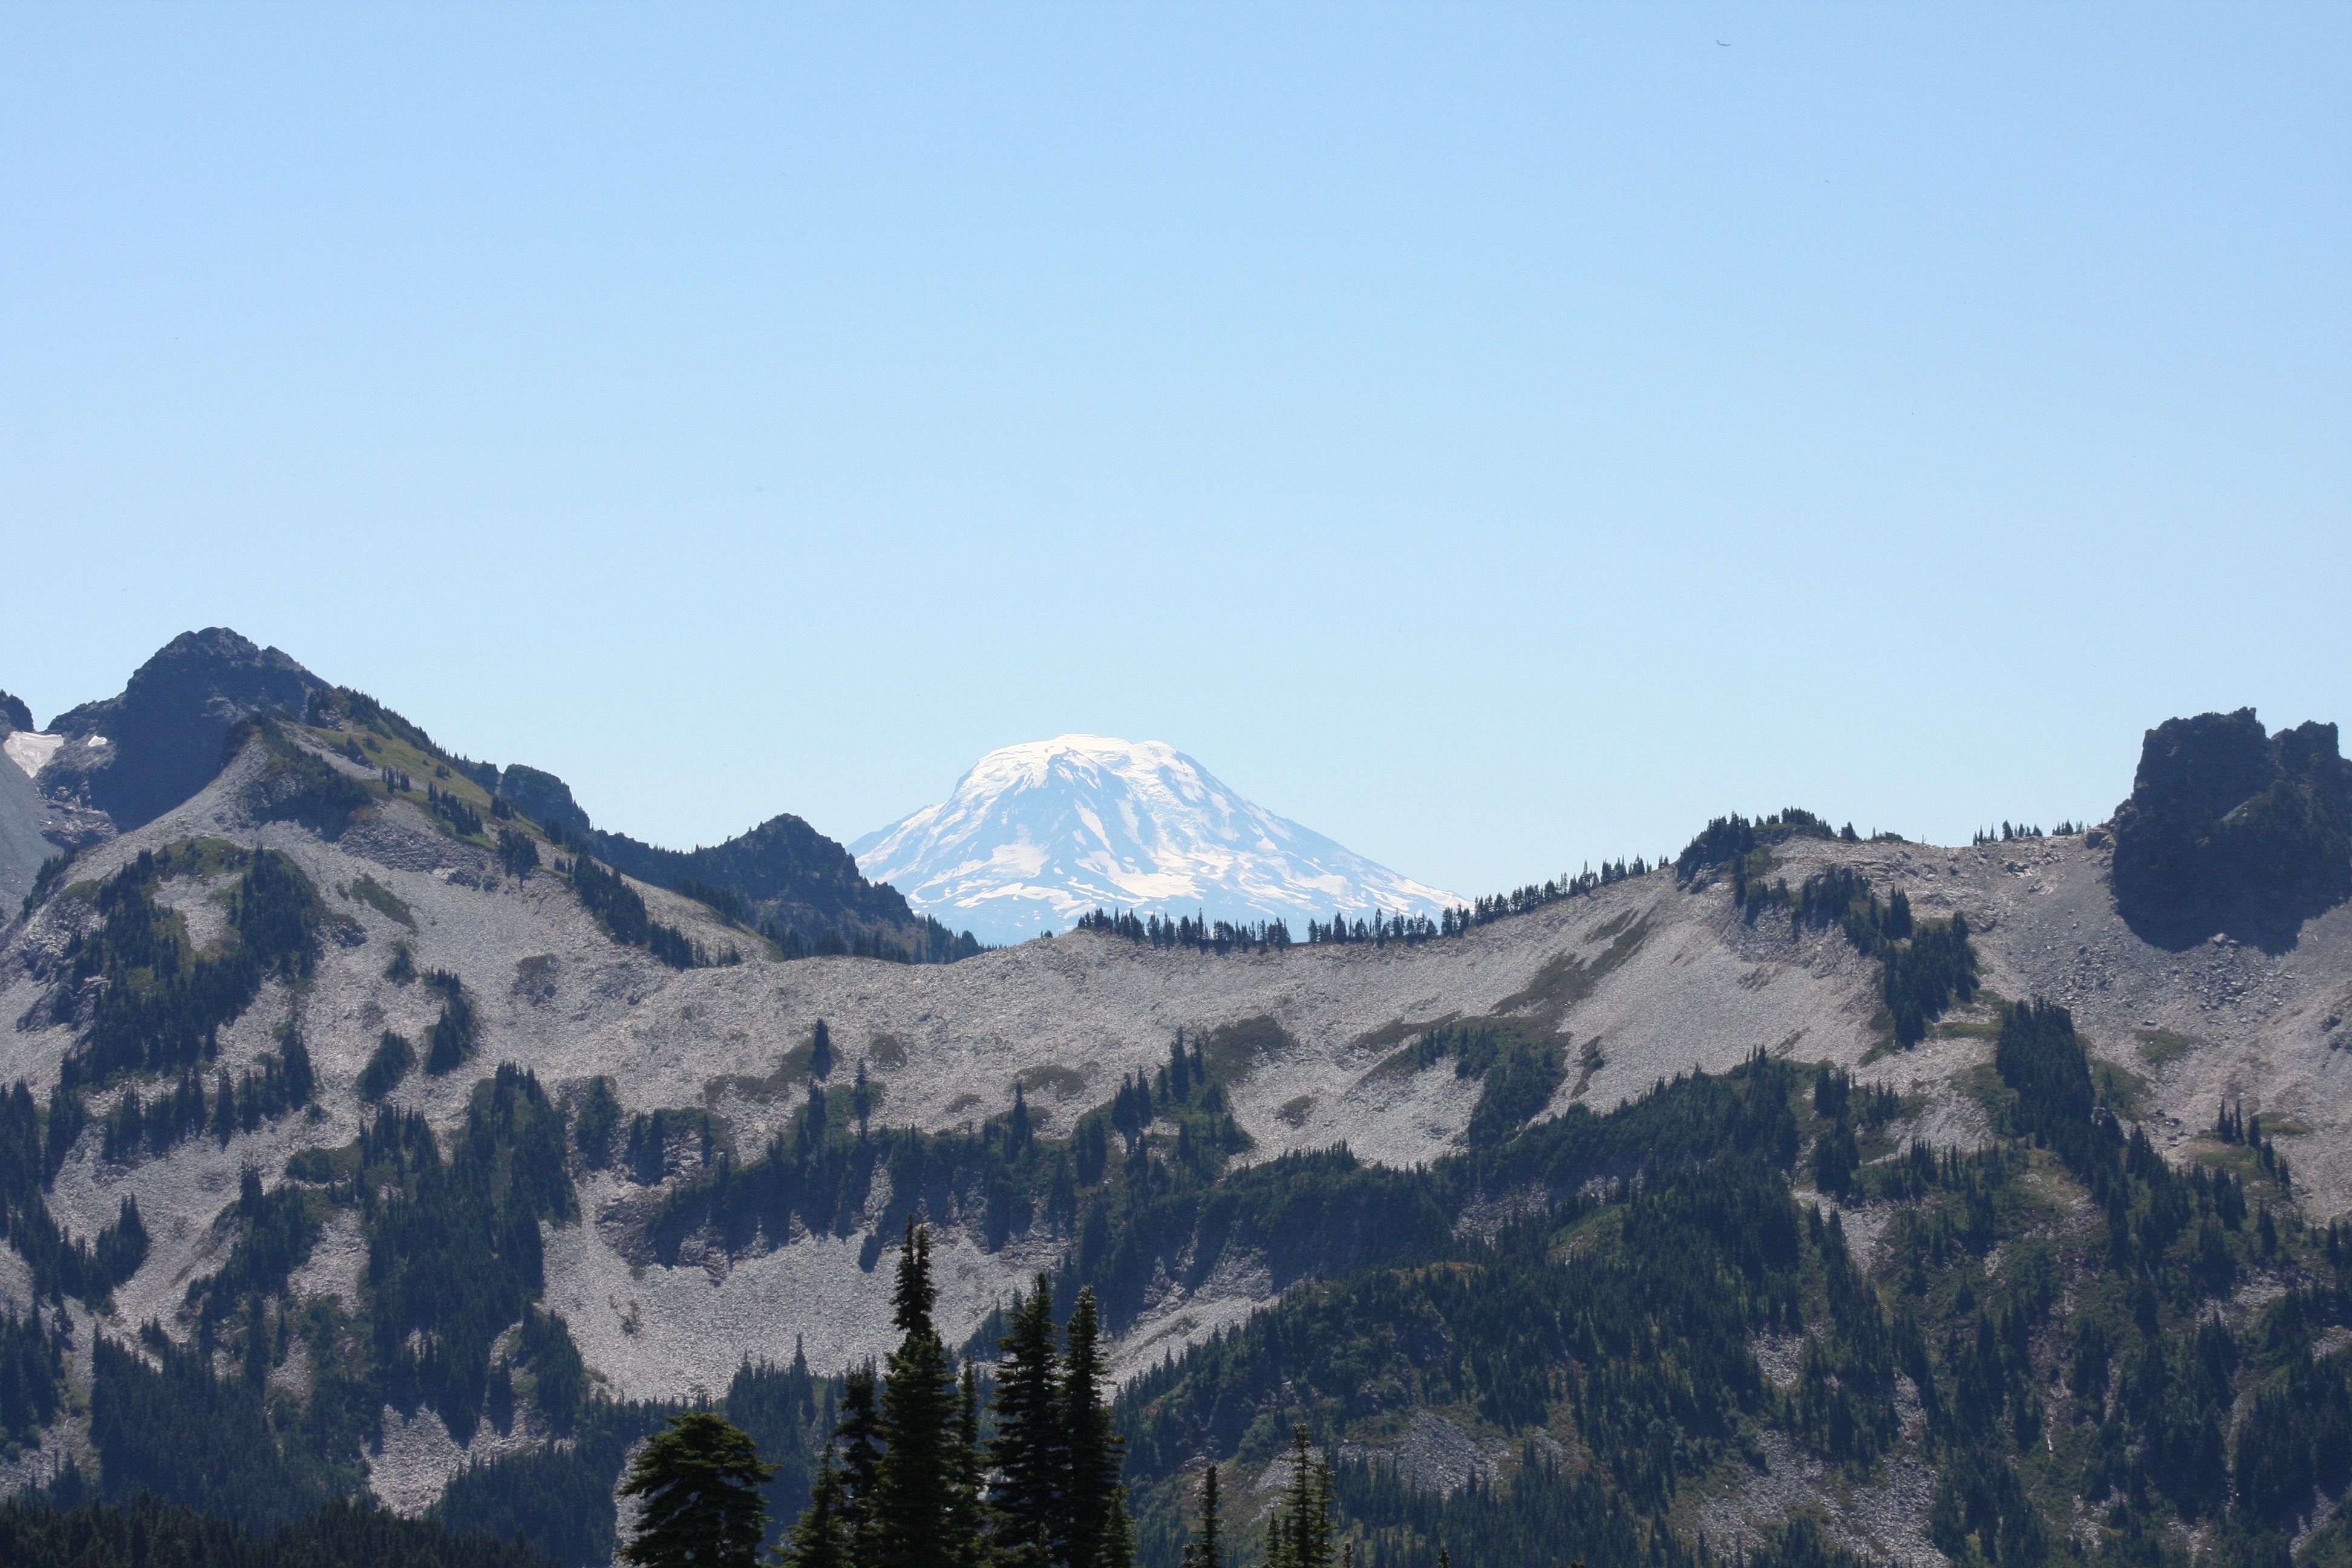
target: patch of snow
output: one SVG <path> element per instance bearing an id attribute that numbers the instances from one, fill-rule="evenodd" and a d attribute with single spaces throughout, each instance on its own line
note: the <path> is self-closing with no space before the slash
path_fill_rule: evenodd
<path id="1" fill-rule="evenodd" d="M 63 744 L 64 736 L 25 731 L 14 731 L 0 742 L 0 750 L 29 777 L 37 775 Z"/>

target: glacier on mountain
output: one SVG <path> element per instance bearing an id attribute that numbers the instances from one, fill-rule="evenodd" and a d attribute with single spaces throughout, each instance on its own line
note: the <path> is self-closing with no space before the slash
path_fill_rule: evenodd
<path id="1" fill-rule="evenodd" d="M 949 798 L 852 843 L 862 876 L 896 886 L 917 911 L 998 944 L 1066 928 L 1093 908 L 1240 921 L 1284 919 L 1303 938 L 1305 920 L 1382 914 L 1428 915 L 1465 901 L 1449 892 L 1406 878 L 1243 798 L 1192 759 L 1163 742 L 1070 734 L 992 752 L 958 781 Z"/>

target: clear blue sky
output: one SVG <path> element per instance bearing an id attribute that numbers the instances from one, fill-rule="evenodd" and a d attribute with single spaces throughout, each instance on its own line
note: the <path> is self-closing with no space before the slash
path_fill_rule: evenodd
<path id="1" fill-rule="evenodd" d="M 178 630 L 225 623 L 397 706 L 457 750 L 562 773 L 600 822 L 673 844 L 713 841 L 783 809 L 845 840 L 935 798 L 985 749 L 1075 729 L 1172 742 L 1257 800 L 1418 878 L 1472 893 L 1611 854 L 1675 848 L 1707 815 L 1790 804 L 1947 841 L 1990 819 L 2104 816 L 2126 789 L 2142 730 L 2171 714 L 2254 703 L 2268 722 L 2352 719 L 2351 7 L 2074 6 L 72 6 L 16 4 L 0 16 L 0 682 L 48 716 L 100 694 Z"/>

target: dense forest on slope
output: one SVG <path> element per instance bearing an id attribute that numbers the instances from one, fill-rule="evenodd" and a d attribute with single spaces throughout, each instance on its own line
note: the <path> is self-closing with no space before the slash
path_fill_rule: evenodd
<path id="1" fill-rule="evenodd" d="M 1699 1510 L 1764 1473 L 1772 1435 L 1861 1488 L 1906 1453 L 1937 1467 L 1927 1536 L 1958 1563 L 2026 1568 L 2076 1555 L 2116 1564 L 2183 1561 L 2193 1529 L 2217 1564 L 2283 1563 L 2291 1538 L 2323 1519 L 2352 1475 L 2352 1233 L 2301 1223 L 2284 1167 L 2255 1125 L 2224 1121 L 2211 1158 L 2176 1172 L 2105 1105 L 2064 1010 L 2029 1002 L 2004 1009 L 1995 1064 L 1978 1088 L 2000 1136 L 1970 1155 L 1896 1145 L 1903 1104 L 1833 1072 L 1760 1058 L 1727 1075 L 1689 1075 L 1601 1115 L 1579 1108 L 1414 1172 L 1365 1166 L 1339 1150 L 1233 1170 L 1213 1038 L 1186 1042 L 1061 1140 L 1036 1137 L 1017 1108 L 971 1132 L 931 1136 L 859 1124 L 853 1085 L 817 1085 L 791 1132 L 751 1162 L 668 1183 L 646 1232 L 655 1248 L 707 1226 L 739 1248 L 845 1224 L 866 1179 L 889 1172 L 895 1215 L 965 1227 L 992 1247 L 1041 1226 L 1069 1243 L 1057 1300 L 1094 1286 L 1114 1321 L 1130 1321 L 1167 1278 L 1201 1278 L 1229 1247 L 1264 1257 L 1286 1299 L 1140 1378 L 1119 1402 L 1142 1562 L 1173 1565 L 1189 1521 L 1189 1484 L 1208 1458 L 1249 1473 L 1277 1459 L 1295 1425 L 1334 1451 L 1339 1529 L 1364 1563 L 1528 1562 L 1696 1563 Z M 436 1408 L 458 1432 L 533 1415 L 569 1441 L 463 1471 L 441 1507 L 451 1522 L 524 1537 L 562 1562 L 599 1561 L 611 1546 L 610 1488 L 625 1452 L 664 1412 L 604 1402 L 584 1385 L 562 1323 L 535 1309 L 538 1221 L 565 1221 L 583 1130 L 513 1068 L 480 1085 L 465 1131 L 445 1156 L 420 1125 L 389 1112 L 351 1150 L 303 1163 L 282 1221 L 255 1186 L 236 1257 L 201 1293 L 203 1333 L 243 1373 L 219 1378 L 181 1352 L 99 1356 L 100 1475 L 74 1482 L 119 1498 L 140 1489 L 274 1519 L 353 1491 L 362 1438 L 380 1401 Z M 784 1468 L 770 1489 L 780 1521 L 798 1511 L 841 1388 L 797 1363 L 743 1368 L 723 1405 Z M 316 1205 L 358 1206 L 371 1239 L 365 1322 L 280 1304 Z M 1470 1484 L 1445 1493 L 1379 1456 L 1426 1413 L 1455 1424 L 1482 1455 Z M 322 1372 L 307 1398 L 266 1380 L 298 1341 Z M 1791 1561 L 1838 1561 L 1835 1535 L 1804 1527 L 1771 1543 Z M 1487 1047 L 1448 1038 L 1427 1046 L 1434 1071 Z M 2337 1525 L 2313 1535 L 2305 1561 L 2333 1562 Z M 1793 1346 L 1789 1374 L 1767 1372 L 1765 1345 Z M 1848 1228 L 1867 1220 L 1879 1241 L 1865 1256 Z"/>

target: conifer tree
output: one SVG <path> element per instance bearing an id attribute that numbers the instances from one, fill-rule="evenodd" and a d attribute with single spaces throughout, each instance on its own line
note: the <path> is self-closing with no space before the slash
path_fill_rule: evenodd
<path id="1" fill-rule="evenodd" d="M 1114 1509 L 1123 1510 L 1119 1487 L 1121 1447 L 1104 1399 L 1098 1309 L 1091 1287 L 1081 1289 L 1067 1330 L 1062 1394 L 1064 1443 L 1066 1447 L 1066 1479 L 1061 1535 L 1064 1557 L 1069 1568 L 1107 1568 L 1102 1554 L 1112 1527 L 1109 1516 Z"/>
<path id="2" fill-rule="evenodd" d="M 928 1228 L 917 1226 L 909 1217 L 893 1295 L 896 1323 L 904 1337 L 887 1365 L 881 1393 L 882 1457 L 875 1501 L 876 1555 L 861 1559 L 860 1568 L 952 1568 L 958 1405 L 952 1358 L 931 1324 L 936 1293 L 930 1272 Z"/>
<path id="3" fill-rule="evenodd" d="M 1183 1568 L 1223 1568 L 1219 1468 L 1213 1463 L 1207 1467 L 1201 1490 L 1201 1510 L 1197 1536 L 1183 1548 Z"/>
<path id="4" fill-rule="evenodd" d="M 1029 1296 L 1014 1300 L 1009 1334 L 1001 1339 L 994 1403 L 997 1428 L 988 1454 L 996 1480 L 992 1496 L 990 1537 L 995 1558 L 1005 1568 L 1041 1568 L 1052 1560 L 1066 1446 L 1060 1420 L 1060 1389 L 1050 1283 L 1041 1271 Z"/>
<path id="5" fill-rule="evenodd" d="M 950 1533 L 950 1547 L 955 1563 L 975 1568 L 986 1559 L 983 1533 L 983 1484 L 980 1435 L 980 1392 L 978 1368 L 968 1359 L 963 1363 L 958 1387 L 958 1418 L 953 1452 L 955 1483 Z"/>
<path id="6" fill-rule="evenodd" d="M 1329 1463 L 1314 1456 L 1308 1430 L 1301 1425 L 1294 1428 L 1291 1478 L 1269 1526 L 1268 1568 L 1331 1568 L 1333 1478 Z"/>
<path id="7" fill-rule="evenodd" d="M 1127 1489 L 1122 1484 L 1115 1486 L 1104 1514 L 1102 1541 L 1096 1558 L 1097 1568 L 1134 1568 L 1134 1547 L 1127 1501 Z"/>
<path id="8" fill-rule="evenodd" d="M 836 1435 L 841 1446 L 842 1481 L 848 1499 L 845 1534 L 850 1543 L 852 1561 L 861 1564 L 872 1563 L 877 1524 L 877 1507 L 882 1451 L 882 1422 L 877 1405 L 876 1372 L 870 1363 L 853 1367 L 846 1376 Z"/>
<path id="9" fill-rule="evenodd" d="M 781 1568 L 852 1568 L 851 1512 L 846 1505 L 845 1484 L 835 1445 L 828 1441 L 813 1483 L 812 1500 L 780 1554 Z"/>
<path id="10" fill-rule="evenodd" d="M 668 1428 L 654 1436 L 634 1460 L 620 1493 L 642 1500 L 635 1533 L 618 1555 L 636 1568 L 751 1568 L 765 1527 L 766 1509 L 760 1490 L 777 1467 L 761 1462 L 751 1436 L 709 1411 L 692 1411 L 674 1418 Z"/>

